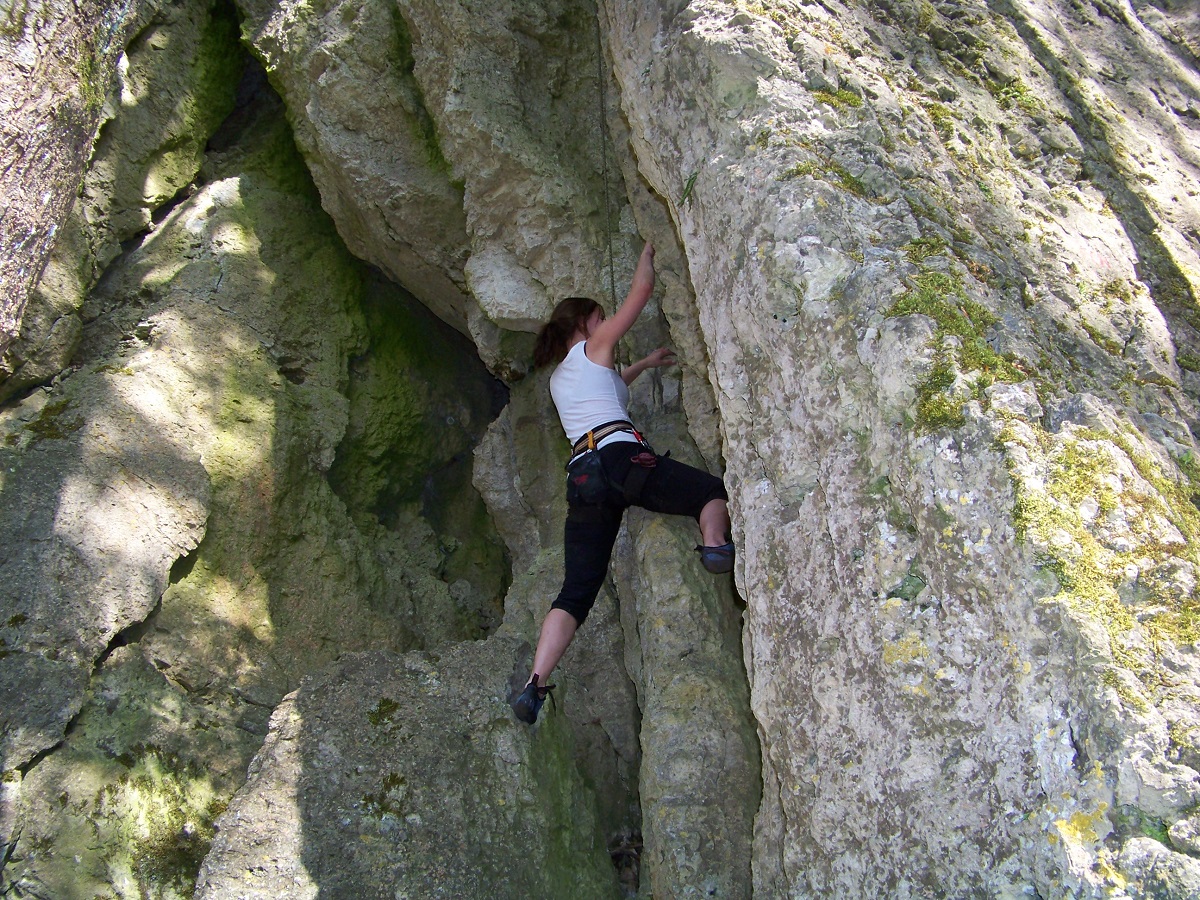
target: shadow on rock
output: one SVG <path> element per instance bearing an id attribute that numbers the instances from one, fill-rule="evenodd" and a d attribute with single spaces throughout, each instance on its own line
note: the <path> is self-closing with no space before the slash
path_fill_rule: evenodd
<path id="1" fill-rule="evenodd" d="M 267 742 L 251 767 L 249 782 L 218 822 L 218 834 L 197 880 L 197 900 L 224 898 L 545 897 L 601 898 L 618 896 L 617 874 L 596 832 L 595 798 L 574 767 L 568 726 L 563 716 L 549 715 L 532 730 L 516 722 L 506 702 L 507 679 L 523 649 L 521 641 L 496 636 L 436 653 L 365 653 L 348 656 L 323 673 L 308 679 L 275 712 Z"/>

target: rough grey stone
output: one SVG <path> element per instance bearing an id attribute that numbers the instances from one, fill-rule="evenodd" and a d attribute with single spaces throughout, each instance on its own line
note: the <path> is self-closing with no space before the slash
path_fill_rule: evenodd
<path id="1" fill-rule="evenodd" d="M 104 103 L 101 126 L 76 200 L 60 232 L 42 278 L 35 288 L 18 339 L 0 361 L 0 401 L 50 379 L 67 365 L 80 339 L 79 310 L 86 294 L 120 250 L 120 244 L 153 229 L 152 213 L 167 203 L 192 180 L 200 166 L 206 141 L 231 110 L 245 55 L 236 42 L 237 25 L 231 11 L 208 0 L 191 0 L 181 3 L 141 3 L 140 22 L 127 33 L 128 45 L 118 61 L 112 96 Z M 107 95 L 107 84 L 93 88 Z"/>
<path id="2" fill-rule="evenodd" d="M 3 706 L 4 770 L 14 769 L 60 741 L 71 717 L 80 708 L 92 665 L 119 632 L 145 619 L 165 591 L 172 562 L 196 547 L 204 533 L 209 493 L 208 477 L 190 443 L 188 425 L 165 409 L 148 416 L 102 378 L 68 383 L 57 397 L 35 411 L 18 409 L 6 424 L 7 445 L 0 453 L 4 474 L 0 488 L 7 499 L 0 510 L 0 531 L 5 549 L 0 559 L 0 612 L 4 625 L 6 702 Z M 41 680 L 37 690 L 29 690 L 31 679 Z"/>
<path id="3" fill-rule="evenodd" d="M 196 898 L 357 896 L 362 897 L 617 897 L 617 878 L 603 843 L 596 840 L 594 795 L 573 770 L 567 721 L 549 711 L 533 730 L 514 720 L 506 700 L 509 676 L 521 656 L 518 642 L 494 636 L 487 641 L 461 644 L 435 654 L 362 654 L 348 656 L 321 676 L 308 679 L 272 715 L 271 735 L 251 766 L 248 784 L 217 822 L 218 834 L 198 878 Z"/>
<path id="4" fill-rule="evenodd" d="M 444 320 L 466 333 L 468 303 L 463 269 L 467 258 L 467 229 L 462 207 L 462 189 L 442 148 L 439 129 L 430 116 L 422 86 L 414 79 L 414 35 L 401 10 L 379 3 L 343 2 L 316 9 L 304 3 L 251 2 L 238 5 L 246 17 L 245 32 L 265 63 L 294 117 L 297 143 L 308 162 L 326 207 L 351 251 L 377 265 L 418 296 Z"/>
<path id="5" fill-rule="evenodd" d="M 631 513 L 634 566 L 625 572 L 622 614 L 627 633 L 627 666 L 635 674 L 641 717 L 641 798 L 643 813 L 643 883 L 653 897 L 748 896 L 753 891 L 750 867 L 753 820 L 761 799 L 760 750 L 749 708 L 740 645 L 740 617 L 727 579 L 715 579 L 697 564 L 691 527 L 641 513 Z"/>
<path id="6" fill-rule="evenodd" d="M 1141 798 L 1170 824 L 1187 810 L 1189 775 L 1164 755 L 1162 715 L 1140 677 L 1146 634 L 1127 618 L 1114 648 L 1105 608 L 1037 569 L 1035 554 L 1066 561 L 1090 542 L 1085 509 L 1071 511 L 1075 538 L 1054 532 L 1051 513 L 1067 490 L 1060 465 L 1084 437 L 1067 426 L 1048 441 L 1035 418 L 1046 395 L 1053 424 L 1084 416 L 1111 436 L 1128 435 L 1121 399 L 1147 411 L 1195 403 L 1146 367 L 1195 335 L 1179 316 L 1147 308 L 1128 261 L 1141 252 L 1105 222 L 1102 197 L 1068 189 L 1078 165 L 1046 151 L 1036 129 L 1072 118 L 1054 97 L 1070 53 L 1103 55 L 1101 46 L 1163 59 L 1160 48 L 1133 36 L 1119 18 L 1091 20 L 1057 3 L 1052 18 L 1021 4 L 1000 21 L 980 8 L 960 11 L 993 53 L 994 89 L 984 92 L 930 54 L 909 55 L 910 33 L 854 4 L 836 4 L 837 35 L 821 34 L 842 73 L 859 77 L 881 100 L 868 106 L 886 136 L 873 163 L 888 171 L 893 155 L 905 165 L 904 203 L 880 209 L 831 160 L 847 160 L 862 112 L 806 102 L 792 81 L 764 73 L 752 93 L 727 86 L 764 55 L 786 64 L 768 24 L 719 4 L 696 3 L 674 18 L 640 7 L 605 4 L 614 64 L 640 170 L 670 205 L 687 257 L 721 417 L 735 520 L 745 539 L 737 586 L 746 599 L 746 663 L 763 747 L 764 789 L 753 845 L 756 895 L 1060 892 L 1085 896 L 1105 883 L 1096 868 L 1119 796 Z M 1188 197 L 1181 158 L 1115 166 L 1087 133 L 1081 143 L 1112 197 L 1130 197 L 1115 217 L 1148 234 L 1145 215 L 1163 223 L 1163 241 L 1151 251 L 1168 272 L 1194 271 L 1195 245 L 1173 224 L 1195 216 L 1193 197 L 1177 213 L 1165 196 Z M 1136 521 L 1144 443 L 1110 457 L 1125 492 L 1112 517 L 1096 524 L 1096 539 L 1125 553 L 1148 546 L 1118 523 Z M 976 382 L 968 355 L 983 337 L 1010 352 L 1039 388 L 1023 398 Z M 1112 339 L 1087 316 L 1166 318 L 1133 368 L 1102 345 Z M 893 303 L 905 297 L 928 310 L 929 340 L 885 348 L 880 336 Z M 1137 146 L 1179 146 L 1180 123 L 1158 115 L 1119 133 Z M 1191 566 L 1189 543 L 1163 524 L 1182 557 L 1137 569 L 1143 589 Z M 1080 101 L 1108 124 L 1107 102 L 1133 113 L 1139 103 L 1116 82 Z M 989 276 L 1037 275 L 1036 301 L 1021 308 Z M 956 326 L 951 311 L 985 322 L 965 301 L 978 302 L 1006 325 L 995 336 Z M 919 560 L 930 603 L 887 596 Z M 857 54 L 875 42 L 901 64 L 885 78 L 870 73 Z M 974 245 L 967 225 L 983 234 L 993 258 L 924 251 L 932 243 Z M 1160 616 L 1191 589 L 1186 580 L 1154 594 Z M 852 273 L 886 247 L 873 274 L 873 292 L 860 291 Z M 928 112 L 929 119 L 885 117 L 889 97 Z M 1010 176 L 990 181 L 991 162 L 976 168 L 972 153 L 1011 162 Z M 820 31 L 810 21 L 770 15 L 781 29 Z M 844 279 L 826 280 L 827 261 L 847 259 Z M 1163 61 L 1164 85 L 1186 77 L 1176 63 Z M 1123 712 L 1108 733 L 1098 726 L 1115 702 Z M 1193 653 L 1186 631 L 1170 643 L 1184 659 Z M 915 4 L 895 16 L 909 29 L 922 13 Z M 948 415 L 930 421 L 934 384 Z M 1125 764 L 1133 745 L 1145 747 L 1142 767 Z M 698 172 L 686 202 L 675 186 Z M 1151 453 L 1174 478 L 1165 449 Z M 1194 294 L 1193 275 L 1182 275 L 1180 290 Z M 1078 755 L 1068 737 L 1090 734 Z M 1066 286 L 1082 277 L 1087 289 L 1074 296 Z M 872 52 L 870 65 L 897 65 Z"/>
<path id="7" fill-rule="evenodd" d="M 5 7 L 0 40 L 0 150 L 6 162 L 0 181 L 0 190 L 6 214 L 0 222 L 0 243 L 5 249 L 0 261 L 0 282 L 5 288 L 0 300 L 0 359 L 5 355 L 18 334 L 29 293 L 40 278 L 86 167 L 114 70 L 129 35 L 157 8 L 158 2 L 114 2 L 95 0 L 69 5 L 33 0 Z"/>
<path id="8" fill-rule="evenodd" d="M 151 237 L 113 263 L 103 284 L 89 294 L 77 368 L 0 414 L 0 640 L 3 739 L 5 794 L 5 888 L 47 896 L 189 896 L 216 815 L 244 779 L 245 766 L 266 733 L 269 712 L 298 680 L 347 650 L 408 648 L 479 637 L 498 626 L 506 575 L 502 551 L 464 468 L 453 465 L 488 424 L 494 384 L 465 341 L 348 255 L 319 207 L 276 101 L 267 91 L 244 114 L 237 136 L 207 157 L 202 185 L 166 217 Z M 356 482 L 337 484 L 338 459 L 361 470 Z M 421 516 L 421 494 L 437 502 L 436 516 Z M 458 546 L 471 546 L 469 566 L 455 553 Z"/>
<path id="9" fill-rule="evenodd" d="M 639 383 L 634 414 L 687 458 L 725 470 L 735 517 L 747 700 L 728 622 L 663 628 L 644 609 L 693 610 L 714 600 L 683 571 L 682 529 L 632 522 L 615 555 L 616 579 L 561 670 L 573 766 L 604 780 L 596 829 L 617 828 L 640 812 L 646 840 L 645 890 L 672 896 L 751 881 L 756 896 L 1085 896 L 1188 891 L 1192 860 L 1134 833 L 1185 834 L 1196 804 L 1200 710 L 1193 617 L 1200 534 L 1193 510 L 1196 396 L 1197 203 L 1194 159 L 1194 16 L 1176 4 L 968 3 L 936 8 L 920 2 L 788 4 L 434 4 L 407 1 L 396 7 L 247 3 L 248 35 L 286 97 L 300 146 L 344 239 L 471 336 L 490 368 L 515 383 L 512 410 L 479 450 L 475 477 L 518 564 L 505 608 L 506 633 L 531 641 L 560 574 L 561 444 L 540 373 L 528 374 L 529 331 L 565 293 L 608 295 L 626 281 L 642 236 L 662 248 L 662 290 L 629 340 L 631 354 L 670 341 L 682 351 L 684 374 Z M 298 523 L 346 523 L 335 498 L 311 484 L 280 507 L 298 576 L 273 595 L 244 580 L 218 597 L 262 641 L 265 607 L 295 653 L 332 659 L 335 641 L 305 646 L 296 634 L 333 635 L 346 608 L 325 584 L 394 584 L 372 564 L 426 570 L 387 529 L 361 531 L 377 552 Z M 187 628 L 218 576 L 257 568 L 254 553 L 211 554 L 208 536 L 158 614 L 171 633 L 155 630 L 141 641 L 186 684 L 230 683 L 264 703 L 291 685 L 283 665 L 235 663 L 241 643 L 221 644 L 222 667 L 184 650 L 217 628 Z M 241 373 L 282 376 L 311 438 L 278 471 L 332 472 L 349 411 L 329 356 L 303 352 L 273 314 L 256 306 L 238 323 L 266 336 L 260 356 L 247 336 Z M 138 347 L 180 330 L 189 316 L 117 314 L 101 290 L 83 358 L 100 363 L 102 336 Z M 453 611 L 452 594 L 431 575 L 380 606 L 426 642 L 454 638 L 423 623 Z M 224 278 L 254 286 L 258 267 L 213 267 L 208 253 L 183 240 L 155 259 L 191 258 L 175 283 L 197 297 Z M 761 741 L 762 798 L 748 838 L 747 791 L 717 802 L 708 772 L 749 773 L 746 704 Z M 678 723 L 691 696 L 738 716 L 733 755 L 712 766 L 713 725 Z M 292 791 L 294 767 L 280 737 L 243 801 L 266 806 Z M 228 183 L 176 221 L 198 231 L 235 205 Z M 986 85 L 930 44 L 982 46 Z M 229 824 L 215 868 L 256 838 L 248 817 Z M 727 852 L 708 857 L 694 819 L 728 825 Z M 234 528 L 211 516 L 207 533 L 230 550 Z M 289 847 L 276 872 L 309 879 Z M 12 422 L 15 434 L 38 417 L 33 397 Z M 421 702 L 421 683 L 408 678 L 395 702 Z M 229 490 L 211 503 L 254 503 L 253 491 Z M 223 891 L 254 880 L 228 863 Z M 596 12 L 606 69 L 596 76 Z M 629 747 L 639 714 L 641 758 Z"/>
<path id="10" fill-rule="evenodd" d="M 1132 897 L 1160 898 L 1164 900 L 1180 900 L 1200 895 L 1200 860 L 1171 851 L 1160 843 L 1149 838 L 1139 837 L 1127 842 L 1121 854 L 1122 868 L 1130 873 L 1133 879 L 1127 889 Z"/>

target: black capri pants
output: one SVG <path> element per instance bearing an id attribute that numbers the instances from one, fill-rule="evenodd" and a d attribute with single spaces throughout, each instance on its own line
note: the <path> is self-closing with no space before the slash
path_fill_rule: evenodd
<path id="1" fill-rule="evenodd" d="M 645 449 L 644 445 L 630 441 L 617 441 L 599 449 L 609 483 L 606 495 L 598 505 L 570 503 L 564 530 L 565 573 L 562 587 L 552 607 L 569 612 L 581 626 L 589 613 L 607 573 L 612 550 L 625 510 L 629 505 L 624 496 L 624 485 L 634 464 L 631 458 Z M 702 509 L 713 500 L 727 500 L 728 496 L 721 479 L 707 472 L 660 455 L 655 467 L 649 470 L 641 494 L 632 504 L 653 512 L 690 516 L 698 521 Z"/>

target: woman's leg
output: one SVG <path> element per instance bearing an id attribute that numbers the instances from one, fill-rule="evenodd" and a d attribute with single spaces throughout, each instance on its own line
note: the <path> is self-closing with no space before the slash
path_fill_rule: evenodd
<path id="1" fill-rule="evenodd" d="M 650 471 L 638 505 L 651 511 L 693 517 L 698 521 L 703 544 L 710 547 L 724 546 L 730 541 L 731 525 L 725 489 L 720 479 L 707 472 L 667 457 L 660 457 L 657 466 Z"/>
<path id="2" fill-rule="evenodd" d="M 638 505 L 652 511 L 695 517 L 701 532 L 700 561 L 705 569 L 714 574 L 723 574 L 732 570 L 734 561 L 734 548 L 731 542 L 731 528 L 726 491 L 720 479 L 704 471 L 668 458 L 660 458 L 647 477 Z"/>
<path id="3" fill-rule="evenodd" d="M 564 530 L 564 579 L 562 588 L 543 622 L 530 679 L 537 673 L 540 684 L 544 684 L 550 673 L 556 667 L 578 628 L 587 617 L 606 576 L 613 545 L 620 527 L 623 510 L 619 508 L 570 508 Z"/>
<path id="4" fill-rule="evenodd" d="M 530 682 L 535 672 L 539 677 L 539 684 L 545 684 L 550 674 L 554 670 L 571 641 L 578 627 L 578 623 L 573 615 L 561 609 L 552 608 L 548 613 L 543 623 L 534 659 Z"/>
<path id="5" fill-rule="evenodd" d="M 727 501 L 723 499 L 715 499 L 708 502 L 701 511 L 699 518 L 699 524 L 702 535 L 702 539 L 705 546 L 720 546 L 726 544 L 729 539 L 731 522 L 728 512 Z"/>

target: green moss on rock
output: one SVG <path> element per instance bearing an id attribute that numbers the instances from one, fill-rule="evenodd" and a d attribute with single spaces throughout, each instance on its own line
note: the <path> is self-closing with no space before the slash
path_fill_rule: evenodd
<path id="1" fill-rule="evenodd" d="M 896 300 L 886 313 L 889 318 L 919 313 L 932 319 L 936 328 L 932 343 L 938 350 L 930 373 L 917 387 L 917 428 L 925 432 L 962 425 L 964 418 L 962 406 L 965 399 L 952 392 L 960 373 L 975 375 L 975 383 L 980 388 L 998 381 L 1015 382 L 1023 380 L 1024 375 L 1009 358 L 995 352 L 986 340 L 986 330 L 997 322 L 996 317 L 981 304 L 967 298 L 960 275 L 923 268 L 911 281 L 911 288 Z M 912 242 L 905 249 L 911 260 L 923 261 L 940 254 L 945 244 L 938 239 L 928 238 Z"/>
<path id="2" fill-rule="evenodd" d="M 835 91 L 818 90 L 813 92 L 813 96 L 819 101 L 840 110 L 849 108 L 856 109 L 862 106 L 863 102 L 861 97 L 849 90 L 842 89 Z"/>
<path id="3" fill-rule="evenodd" d="M 83 427 L 84 421 L 78 416 L 65 415 L 71 407 L 70 398 L 64 398 L 49 403 L 42 409 L 37 418 L 25 425 L 23 430 L 42 440 L 63 440 Z"/>
<path id="4" fill-rule="evenodd" d="M 1075 612 L 1100 622 L 1108 632 L 1114 661 L 1135 672 L 1149 691 L 1159 684 L 1157 664 L 1141 649 L 1144 643 L 1127 639 L 1137 629 L 1151 648 L 1166 640 L 1180 646 L 1200 640 L 1200 602 L 1194 586 L 1182 591 L 1174 574 L 1179 565 L 1200 573 L 1200 513 L 1191 501 L 1189 477 L 1171 478 L 1143 448 L 1135 432 L 1113 435 L 1071 426 L 1056 435 L 1022 422 L 1005 429 L 1000 438 L 1011 455 L 1016 493 L 1013 518 L 1019 538 L 1032 543 L 1044 565 L 1058 577 L 1060 591 L 1053 597 Z M 1137 708 L 1140 700 L 1117 691 L 1128 704 Z M 1163 533 L 1168 525 L 1178 538 Z"/>

